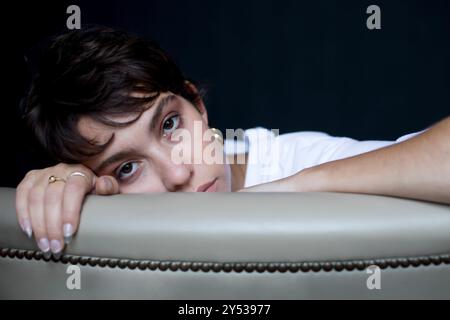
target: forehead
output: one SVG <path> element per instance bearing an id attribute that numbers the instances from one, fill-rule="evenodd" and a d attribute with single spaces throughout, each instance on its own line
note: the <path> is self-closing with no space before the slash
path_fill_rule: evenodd
<path id="1" fill-rule="evenodd" d="M 112 127 L 98 121 L 88 116 L 81 116 L 78 121 L 77 125 L 77 129 L 82 136 L 96 144 L 102 144 L 106 143 L 117 128 Z M 136 114 L 126 114 L 128 115 L 123 115 L 112 117 L 111 116 L 111 120 L 122 123 L 128 122 L 133 120 L 137 117 Z"/>
<path id="2" fill-rule="evenodd" d="M 84 115 L 79 118 L 77 125 L 77 129 L 80 134 L 85 138 L 91 141 L 96 144 L 103 144 L 107 142 L 111 137 L 115 130 L 117 130 L 117 127 L 113 127 L 96 120 L 89 116 Z M 123 113 L 125 114 L 110 116 L 109 119 L 115 122 L 122 123 L 126 123 L 131 121 L 137 118 L 140 115 L 136 113 Z M 138 92 L 133 92 L 130 96 L 134 97 L 143 98 L 156 95 L 156 93 L 151 94 Z M 150 103 L 151 104 L 155 103 L 163 97 L 167 95 L 166 93 L 161 93 L 155 101 Z M 144 113 L 148 111 L 152 108 L 144 108 Z"/>

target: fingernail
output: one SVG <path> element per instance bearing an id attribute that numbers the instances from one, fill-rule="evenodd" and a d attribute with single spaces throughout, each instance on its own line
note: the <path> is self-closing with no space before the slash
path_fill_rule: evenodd
<path id="1" fill-rule="evenodd" d="M 109 192 L 110 191 L 113 189 L 113 185 L 110 179 L 109 178 L 105 178 L 105 182 L 106 188 Z"/>
<path id="2" fill-rule="evenodd" d="M 62 248 L 61 244 L 59 240 L 51 240 L 50 244 L 51 250 L 54 254 L 56 254 L 60 252 Z"/>
<path id="3" fill-rule="evenodd" d="M 38 242 L 38 246 L 42 252 L 46 253 L 47 252 L 50 250 L 50 247 L 48 239 L 44 238 L 41 238 Z"/>
<path id="4" fill-rule="evenodd" d="M 30 239 L 32 236 L 32 231 L 31 224 L 29 218 L 25 218 L 21 221 L 20 225 L 24 233 L 25 232 Z"/>
<path id="5" fill-rule="evenodd" d="M 73 226 L 69 223 L 65 224 L 64 223 L 63 229 L 64 241 L 67 245 L 68 244 L 71 242 L 73 233 Z"/>

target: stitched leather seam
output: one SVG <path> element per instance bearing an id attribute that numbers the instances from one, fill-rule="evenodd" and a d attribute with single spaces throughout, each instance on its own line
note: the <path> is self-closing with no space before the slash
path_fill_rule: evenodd
<path id="1" fill-rule="evenodd" d="M 403 268 L 424 266 L 445 264 L 450 265 L 450 254 L 396 258 L 357 260 L 328 261 L 308 262 L 205 262 L 175 261 L 140 260 L 107 258 L 71 255 L 65 254 L 58 258 L 52 257 L 48 258 L 40 251 L 26 250 L 7 248 L 0 248 L 0 257 L 5 258 L 51 261 L 66 264 L 72 264 L 87 265 L 95 267 L 104 267 L 126 269 L 154 270 L 167 271 L 222 272 L 256 272 L 260 273 L 267 272 L 289 272 L 293 273 L 300 272 L 319 272 L 365 270 L 368 266 L 377 265 L 380 269 L 393 268 Z"/>

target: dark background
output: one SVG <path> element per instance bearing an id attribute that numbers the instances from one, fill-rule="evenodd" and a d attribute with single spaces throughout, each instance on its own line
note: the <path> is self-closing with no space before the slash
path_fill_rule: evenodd
<path id="1" fill-rule="evenodd" d="M 71 4 L 80 4 L 82 24 L 93 23 L 122 28 L 136 34 L 157 40 L 179 64 L 184 73 L 207 89 L 206 101 L 211 125 L 222 129 L 261 126 L 280 129 L 280 133 L 304 130 L 324 131 L 332 135 L 366 139 L 393 140 L 404 134 L 421 130 L 450 114 L 450 1 L 372 1 L 327 1 L 269 0 L 237 1 L 203 0 L 181 1 L 165 0 L 143 1 L 51 1 L 2 3 L 2 114 L 1 136 L 3 141 L 1 186 L 15 187 L 27 171 L 53 164 L 45 155 L 19 121 L 18 102 L 26 87 L 30 76 L 23 56 L 41 40 L 66 28 L 66 7 Z M 374 3 L 381 7 L 382 30 L 366 29 L 366 7 Z"/>

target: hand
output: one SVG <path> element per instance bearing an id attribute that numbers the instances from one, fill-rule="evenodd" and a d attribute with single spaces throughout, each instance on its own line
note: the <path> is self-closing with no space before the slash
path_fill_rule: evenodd
<path id="1" fill-rule="evenodd" d="M 85 197 L 88 193 L 104 195 L 111 195 L 119 192 L 119 186 L 117 180 L 111 176 L 104 176 L 98 177 L 86 166 L 61 163 L 55 166 L 39 170 L 29 171 L 17 187 L 16 192 L 16 212 L 19 223 L 23 231 L 31 238 L 33 233 L 39 248 L 48 258 L 53 253 L 58 255 L 64 249 L 64 243 L 69 243 L 78 227 L 81 209 Z M 66 179 L 66 181 L 56 181 L 50 184 L 48 179 L 52 175 Z M 75 171 L 83 173 L 87 176 L 69 175 Z"/>

